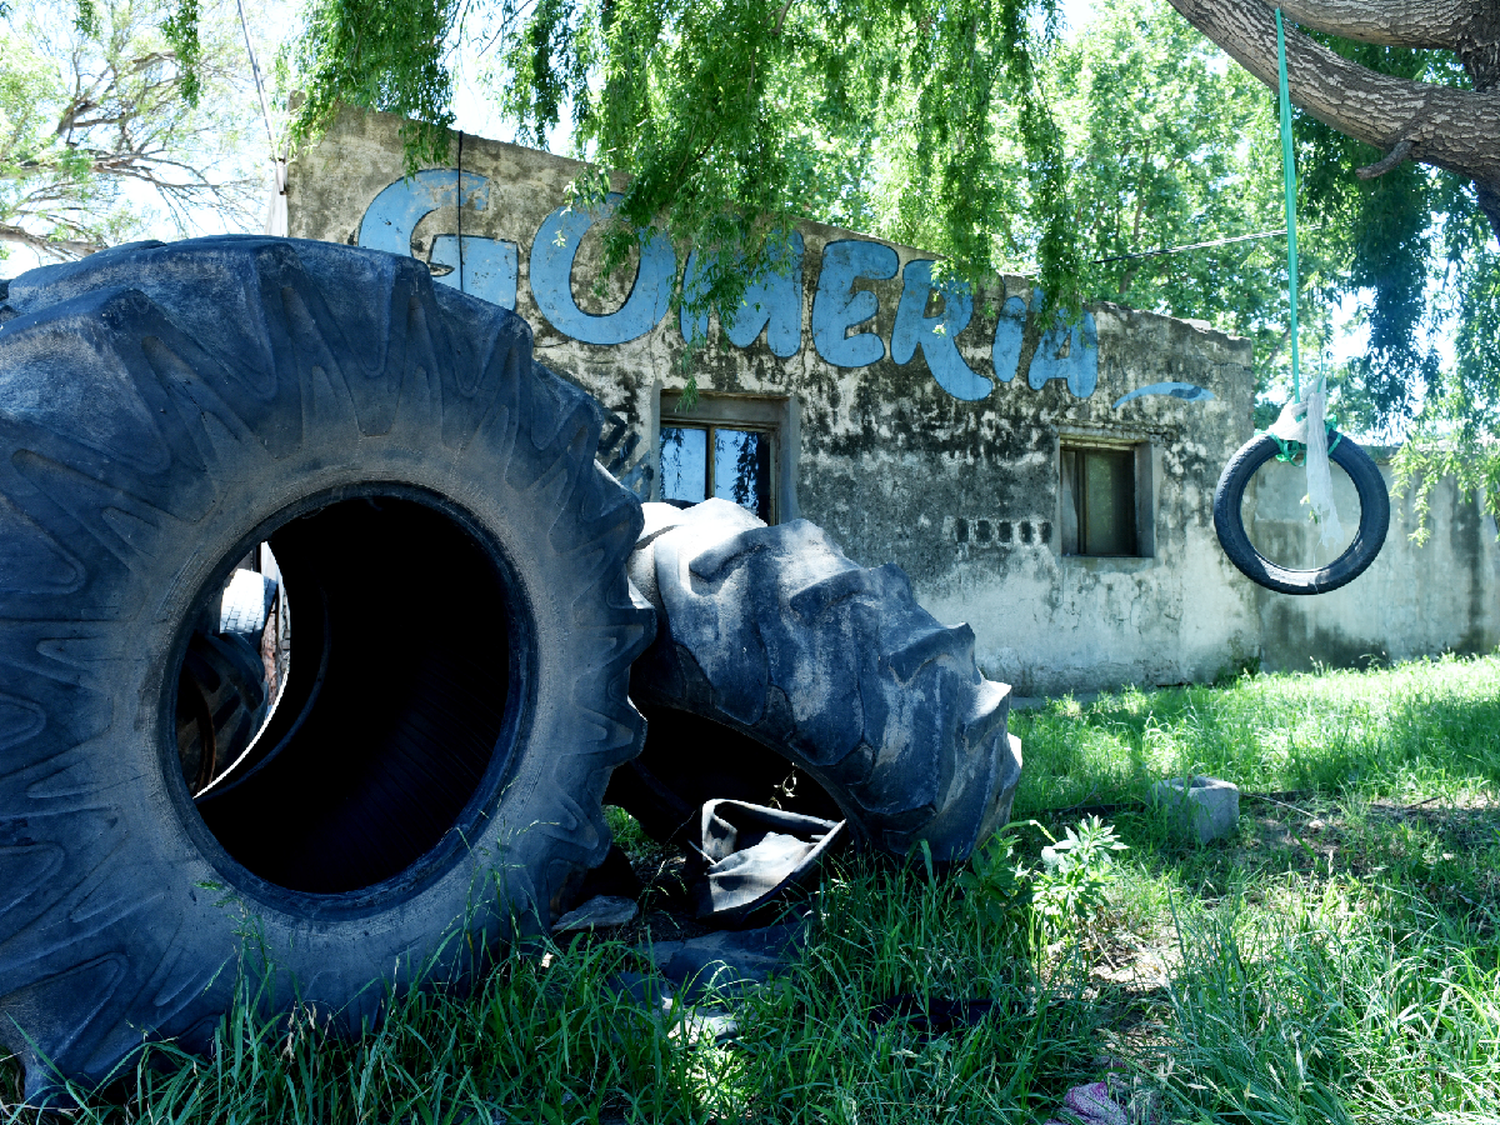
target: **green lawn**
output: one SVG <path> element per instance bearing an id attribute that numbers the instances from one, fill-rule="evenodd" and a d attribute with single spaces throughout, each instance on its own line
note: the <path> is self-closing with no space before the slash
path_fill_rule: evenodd
<path id="1" fill-rule="evenodd" d="M 1043 1122 L 1070 1086 L 1106 1079 L 1163 1122 L 1500 1122 L 1500 657 L 1416 663 L 1387 670 L 1245 677 L 1217 687 L 1121 693 L 1013 716 L 1026 760 L 1009 855 L 997 844 L 963 873 L 930 872 L 919 856 L 903 867 L 852 859 L 831 870 L 814 902 L 816 921 L 808 951 L 783 979 L 739 1004 L 739 1039 L 719 1046 L 618 998 L 610 978 L 645 964 L 625 941 L 597 940 L 510 954 L 473 997 L 432 995 L 403 1000 L 383 1029 L 352 1045 L 327 1041 L 313 1012 L 265 1024 L 237 1011 L 225 1022 L 219 1056 L 173 1071 L 143 1066 L 125 1078 L 130 1100 L 85 1109 L 75 1121 L 360 1123 L 535 1122 Z M 1203 847 L 1180 842 L 1142 800 L 1154 780 L 1203 772 L 1237 782 L 1245 793 L 1237 836 Z M 1041 848 L 1093 812 L 1112 822 L 1126 849 L 1043 864 Z M 880 1016 L 880 1004 L 905 995 L 907 1009 L 937 1000 L 988 1001 L 978 1022 L 946 1030 Z M 0 1103 L 15 1103 L 15 1067 L 0 1075 Z M 10 1109 L 0 1120 L 31 1120 L 35 1115 Z"/>

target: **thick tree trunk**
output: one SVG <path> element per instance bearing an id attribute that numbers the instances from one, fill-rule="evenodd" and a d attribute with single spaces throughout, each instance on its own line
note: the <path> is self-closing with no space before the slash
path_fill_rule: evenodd
<path id="1" fill-rule="evenodd" d="M 1466 90 L 1394 78 L 1357 65 L 1299 34 L 1287 36 L 1288 79 L 1291 101 L 1330 126 L 1391 154 L 1365 172 L 1376 175 L 1408 158 L 1443 168 L 1475 182 L 1481 207 L 1500 237 L 1500 4 L 1493 0 L 1286 0 L 1283 15 L 1307 27 L 1363 42 L 1453 50 L 1473 77 L 1474 89 Z M 1273 90 L 1278 82 L 1274 9 L 1260 0 L 1169 0 L 1175 10 Z"/>

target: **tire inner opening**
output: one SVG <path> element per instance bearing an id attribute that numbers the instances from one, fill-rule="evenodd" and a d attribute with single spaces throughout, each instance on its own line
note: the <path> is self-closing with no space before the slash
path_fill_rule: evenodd
<path id="1" fill-rule="evenodd" d="M 1308 570 L 1326 566 L 1348 548 L 1360 523 L 1361 507 L 1358 494 L 1347 472 L 1336 462 L 1328 462 L 1334 505 L 1342 531 L 1335 541 L 1323 544 L 1321 526 L 1311 518 L 1311 509 L 1304 499 L 1309 489 L 1305 467 L 1272 460 L 1257 471 L 1242 503 L 1242 523 L 1252 544 L 1267 561 L 1291 570 Z"/>
<path id="2" fill-rule="evenodd" d="M 368 887 L 402 873 L 439 843 L 474 797 L 507 733 L 508 701 L 515 697 L 511 646 L 521 637 L 498 560 L 453 518 L 423 503 L 401 497 L 371 496 L 337 502 L 283 524 L 269 539 L 295 619 L 291 656 L 280 699 L 256 742 L 232 770 L 194 801 L 203 821 L 230 856 L 258 877 L 290 890 L 334 895 Z M 197 706 L 193 694 L 178 692 L 179 728 L 183 708 Z M 191 672 L 192 646 L 182 674 Z"/>
<path id="3" fill-rule="evenodd" d="M 630 812 L 649 836 L 662 841 L 675 840 L 698 843 L 700 806 L 712 799 L 733 799 L 837 821 L 846 818 L 835 801 L 815 778 L 766 745 L 732 728 L 686 711 L 636 702 L 647 723 L 647 735 L 641 755 L 615 770 L 605 800 Z"/>

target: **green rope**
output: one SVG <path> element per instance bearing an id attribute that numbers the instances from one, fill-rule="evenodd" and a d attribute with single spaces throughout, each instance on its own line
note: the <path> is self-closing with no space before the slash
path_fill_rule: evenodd
<path id="1" fill-rule="evenodd" d="M 1283 153 L 1286 219 L 1288 238 L 1288 249 L 1290 330 L 1293 400 L 1300 402 L 1297 304 L 1299 283 L 1296 226 L 1296 176 L 1293 149 L 1284 29 L 1281 8 L 1275 10 L 1277 34 L 1280 114 L 1280 127 Z"/>
<path id="2" fill-rule="evenodd" d="M 1286 441 L 1275 434 L 1269 434 L 1279 447 L 1279 452 L 1274 456 L 1277 461 L 1300 467 L 1305 463 L 1306 446 L 1300 441 Z M 1342 440 L 1343 435 L 1336 432 L 1337 417 L 1329 413 L 1325 418 L 1325 425 L 1328 433 L 1333 434 L 1333 439 L 1327 449 L 1330 456 Z"/>
<path id="3" fill-rule="evenodd" d="M 1296 225 L 1296 175 L 1293 149 L 1285 40 L 1282 12 L 1279 6 L 1275 11 L 1277 35 L 1280 126 L 1283 155 L 1285 212 L 1288 239 L 1289 315 L 1293 401 L 1300 402 L 1298 307 L 1299 276 Z M 1276 460 L 1300 465 L 1298 458 L 1306 452 L 1301 442 L 1286 442 L 1272 434 L 1280 448 Z M 1325 416 L 1325 425 L 1328 432 L 1335 432 L 1336 418 L 1330 414 Z M 1330 454 L 1341 439 L 1340 434 L 1329 447 Z"/>

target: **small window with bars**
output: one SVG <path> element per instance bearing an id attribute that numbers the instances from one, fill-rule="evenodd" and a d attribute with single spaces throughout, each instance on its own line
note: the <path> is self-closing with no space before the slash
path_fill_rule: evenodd
<path id="1" fill-rule="evenodd" d="M 1061 549 L 1064 554 L 1092 556 L 1138 556 L 1142 553 L 1137 525 L 1137 448 L 1076 445 L 1064 443 L 1061 447 Z"/>

